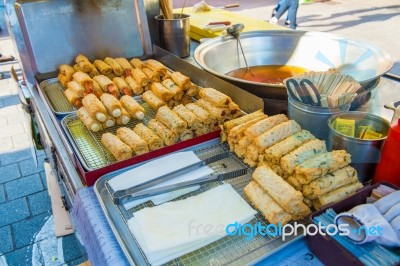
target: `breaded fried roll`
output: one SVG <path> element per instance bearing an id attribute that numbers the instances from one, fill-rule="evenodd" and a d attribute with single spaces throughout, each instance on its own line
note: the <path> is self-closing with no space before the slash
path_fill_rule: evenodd
<path id="1" fill-rule="evenodd" d="M 68 82 L 72 81 L 71 80 L 71 79 L 64 75 L 60 73 L 59 73 L 57 77 L 59 81 L 63 86 L 65 89 L 67 86 Z"/>
<path id="2" fill-rule="evenodd" d="M 85 56 L 81 54 L 80 54 L 76 57 L 75 61 L 79 66 L 80 70 L 86 73 L 92 72 L 91 71 L 91 64 L 88 58 Z"/>
<path id="3" fill-rule="evenodd" d="M 214 106 L 209 102 L 208 102 L 203 99 L 199 99 L 196 103 L 197 104 L 204 109 L 209 112 L 209 113 L 214 120 L 221 121 L 227 114 L 227 110 L 222 108 L 219 108 Z"/>
<path id="4" fill-rule="evenodd" d="M 101 122 L 105 122 L 107 117 L 107 111 L 105 107 L 101 101 L 93 94 L 88 94 L 82 99 L 82 103 L 85 108 L 91 117 L 96 119 Z"/>
<path id="5" fill-rule="evenodd" d="M 96 96 L 97 97 L 99 98 L 104 92 L 98 83 L 94 80 L 93 81 L 93 92 Z"/>
<path id="6" fill-rule="evenodd" d="M 166 102 L 163 101 L 159 98 L 150 90 L 147 91 L 142 94 L 143 101 L 144 100 L 152 109 L 157 110 L 161 107 L 166 105 Z"/>
<path id="7" fill-rule="evenodd" d="M 142 69 L 135 68 L 131 70 L 132 76 L 137 83 L 142 87 L 146 87 L 150 82 L 150 79 L 140 70 Z"/>
<path id="8" fill-rule="evenodd" d="M 180 104 L 176 106 L 171 110 L 175 113 L 182 119 L 187 123 L 188 127 L 189 128 L 193 130 L 197 129 L 201 124 L 199 120 L 196 115 L 185 107 L 184 105 Z"/>
<path id="9" fill-rule="evenodd" d="M 221 138 L 221 140 L 222 142 L 227 140 L 227 137 L 230 130 L 234 127 L 241 124 L 256 118 L 264 116 L 264 113 L 260 110 L 258 110 L 254 112 L 232 120 L 225 122 L 222 127 Z"/>
<path id="10" fill-rule="evenodd" d="M 130 116 L 135 118 L 141 120 L 144 118 L 145 113 L 145 109 L 139 104 L 138 104 L 134 98 L 126 95 L 125 95 L 121 97 L 120 102 L 123 108 L 128 112 Z"/>
<path id="11" fill-rule="evenodd" d="M 251 126 L 267 117 L 267 115 L 263 115 L 265 116 L 258 117 L 256 118 L 239 125 L 235 126 L 237 127 L 232 128 L 228 134 L 228 140 L 236 144 L 243 136 L 246 129 L 247 129 Z"/>
<path id="12" fill-rule="evenodd" d="M 71 78 L 74 73 L 76 72 L 74 68 L 67 64 L 61 64 L 59 67 L 59 73 L 64 75 L 70 78 Z"/>
<path id="13" fill-rule="evenodd" d="M 180 140 L 183 141 L 191 139 L 194 137 L 193 131 L 188 129 L 187 129 L 179 135 Z"/>
<path id="14" fill-rule="evenodd" d="M 91 71 L 88 73 L 91 78 L 100 74 L 95 66 L 91 63 L 90 64 Z"/>
<path id="15" fill-rule="evenodd" d="M 113 77 L 113 81 L 116 85 L 119 90 L 121 95 L 126 95 L 130 96 L 132 95 L 132 91 L 130 86 L 128 84 L 123 78 L 119 77 L 115 77 L 114 79 Z"/>
<path id="16" fill-rule="evenodd" d="M 149 148 L 151 151 L 159 149 L 163 147 L 163 142 L 161 138 L 159 137 L 151 130 L 142 123 L 138 123 L 134 128 L 133 131 L 143 139 L 147 143 Z"/>
<path id="17" fill-rule="evenodd" d="M 161 83 L 155 82 L 154 81 L 151 85 L 151 90 L 157 97 L 166 102 L 167 102 L 172 99 L 174 95 L 172 91 L 171 91 L 165 87 Z"/>
<path id="18" fill-rule="evenodd" d="M 113 71 L 112 67 L 103 61 L 99 59 L 98 59 L 94 61 L 94 64 L 95 66 L 102 75 L 108 75 L 112 73 L 113 73 Z"/>
<path id="19" fill-rule="evenodd" d="M 104 133 L 101 138 L 101 143 L 105 146 L 107 150 L 111 152 L 118 161 L 122 161 L 128 159 L 132 157 L 132 152 L 131 148 L 116 136 L 111 133 Z"/>
<path id="20" fill-rule="evenodd" d="M 187 127 L 187 123 L 184 121 L 177 115 L 168 107 L 167 106 L 163 106 L 158 109 L 156 115 L 156 119 L 161 122 L 174 132 L 174 133 L 179 135 L 184 132 Z"/>
<path id="21" fill-rule="evenodd" d="M 83 72 L 75 72 L 72 77 L 74 78 L 72 79 L 79 83 L 80 86 L 82 86 L 87 94 L 92 93 L 93 93 L 93 81 L 88 74 L 87 74 Z"/>
<path id="22" fill-rule="evenodd" d="M 129 61 L 131 65 L 135 68 L 141 69 L 144 65 L 144 64 L 141 60 L 137 58 L 134 58 Z"/>
<path id="23" fill-rule="evenodd" d="M 70 89 L 66 89 L 64 92 L 64 94 L 68 102 L 72 105 L 78 108 L 82 106 L 81 97 L 75 93 L 75 92 Z"/>
<path id="24" fill-rule="evenodd" d="M 173 99 L 177 101 L 181 100 L 181 99 L 183 95 L 183 89 L 180 87 L 170 79 L 166 79 L 162 81 L 162 84 L 169 90 L 174 94 Z"/>
<path id="25" fill-rule="evenodd" d="M 199 92 L 199 97 L 209 102 L 213 105 L 217 107 L 223 108 L 227 108 L 232 101 L 232 99 L 228 96 L 224 94 L 219 91 L 212 88 L 202 88 Z"/>
<path id="26" fill-rule="evenodd" d="M 186 91 L 187 90 L 190 88 L 191 84 L 190 78 L 184 75 L 179 72 L 176 71 L 171 74 L 171 79 L 180 87 L 184 90 Z"/>
<path id="27" fill-rule="evenodd" d="M 132 130 L 126 127 L 122 127 L 118 129 L 117 128 L 116 134 L 122 141 L 130 147 L 135 154 L 136 155 L 140 155 L 149 152 L 149 149 L 147 143 L 138 135 Z"/>
<path id="28" fill-rule="evenodd" d="M 129 76 L 128 75 L 125 79 L 125 80 L 128 84 L 130 87 L 132 91 L 135 95 L 139 95 L 142 94 L 144 89 L 135 81 L 133 77 Z"/>
<path id="29" fill-rule="evenodd" d="M 314 201 L 314 205 L 316 209 L 319 209 L 323 206 L 332 203 L 337 202 L 350 196 L 356 193 L 359 189 L 363 188 L 363 186 L 359 181 L 352 183 L 341 187 L 335 190 L 329 192 L 319 197 L 318 199 Z"/>
<path id="30" fill-rule="evenodd" d="M 107 77 L 103 75 L 98 75 L 93 78 L 99 85 L 102 89 L 103 91 L 112 95 L 117 98 L 121 97 L 118 89 L 115 83 Z"/>
<path id="31" fill-rule="evenodd" d="M 191 82 L 191 84 L 189 88 L 189 89 L 186 90 L 186 94 L 191 97 L 193 97 L 197 96 L 201 88 L 197 85 Z"/>
<path id="32" fill-rule="evenodd" d="M 159 74 L 161 77 L 166 75 L 167 73 L 167 68 L 161 63 L 153 59 L 150 59 L 145 62 L 145 64 L 146 66 L 151 69 L 155 72 Z"/>
<path id="33" fill-rule="evenodd" d="M 78 96 L 82 98 L 84 95 L 85 93 L 86 95 L 85 90 L 79 83 L 74 80 L 69 82 L 68 81 L 67 88 L 68 89 L 69 89 L 75 92 Z"/>
<path id="34" fill-rule="evenodd" d="M 179 102 L 172 99 L 167 102 L 167 106 L 171 109 L 180 104 Z"/>
<path id="35" fill-rule="evenodd" d="M 189 103 L 185 105 L 185 107 L 196 115 L 202 124 L 209 125 L 213 123 L 214 123 L 214 121 L 211 117 L 209 113 L 201 107 L 195 103 Z"/>
<path id="36" fill-rule="evenodd" d="M 147 125 L 149 129 L 150 129 L 160 137 L 166 145 L 171 145 L 177 142 L 178 138 L 179 137 L 166 126 L 162 123 L 155 119 L 151 119 Z"/>
<path id="37" fill-rule="evenodd" d="M 100 98 L 101 101 L 105 107 L 108 113 L 114 117 L 118 117 L 121 116 L 122 113 L 121 108 L 122 108 L 121 103 L 118 101 L 119 100 L 112 95 L 107 93 L 104 93 Z"/>
<path id="38" fill-rule="evenodd" d="M 124 72 L 125 77 L 131 76 L 131 73 L 132 67 L 129 62 L 126 58 L 115 58 L 114 60 L 118 63 L 123 70 Z"/>
<path id="39" fill-rule="evenodd" d="M 161 79 L 159 74 L 155 72 L 151 69 L 146 67 L 142 67 L 144 68 L 141 68 L 142 72 L 153 82 L 160 82 Z"/>
<path id="40" fill-rule="evenodd" d="M 182 98 L 180 99 L 180 103 L 186 106 L 186 105 L 190 103 L 194 103 L 194 102 L 193 98 L 187 95 L 183 94 Z"/>
<path id="41" fill-rule="evenodd" d="M 110 66 L 111 66 L 113 73 L 117 76 L 121 76 L 124 72 L 122 68 L 114 59 L 109 57 L 105 57 L 104 62 Z"/>
<path id="42" fill-rule="evenodd" d="M 120 116 L 116 119 L 116 123 L 119 125 L 127 125 L 131 119 L 129 114 L 122 106 L 121 111 L 121 116 Z"/>
<path id="43" fill-rule="evenodd" d="M 228 116 L 231 120 L 232 119 L 239 117 L 243 115 L 240 108 L 237 104 L 232 101 L 232 102 L 229 103 L 228 108 L 230 112 L 229 112 Z"/>
<path id="44" fill-rule="evenodd" d="M 85 107 L 78 108 L 77 115 L 86 127 L 90 130 L 94 132 L 97 132 L 103 129 L 101 123 L 96 120 L 92 118 L 86 110 Z"/>

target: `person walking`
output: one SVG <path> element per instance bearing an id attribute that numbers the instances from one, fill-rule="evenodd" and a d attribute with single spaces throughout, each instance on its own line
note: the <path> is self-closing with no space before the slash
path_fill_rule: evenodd
<path id="1" fill-rule="evenodd" d="M 287 11 L 288 11 L 288 19 L 290 22 L 290 28 L 292 29 L 296 29 L 296 21 L 297 13 L 299 5 L 299 1 L 297 0 L 281 0 L 278 4 L 278 9 L 275 15 L 271 18 L 269 22 L 272 24 L 277 24 L 281 16 Z"/>

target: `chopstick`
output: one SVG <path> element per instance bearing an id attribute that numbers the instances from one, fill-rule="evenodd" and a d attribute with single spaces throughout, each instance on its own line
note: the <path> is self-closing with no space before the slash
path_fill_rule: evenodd
<path id="1" fill-rule="evenodd" d="M 173 15 L 172 2 L 171 0 L 160 0 L 160 6 L 162 13 L 164 17 L 164 19 L 173 19 Z"/>

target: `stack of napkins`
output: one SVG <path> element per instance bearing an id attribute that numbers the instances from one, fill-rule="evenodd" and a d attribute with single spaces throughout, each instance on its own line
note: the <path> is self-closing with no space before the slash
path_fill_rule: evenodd
<path id="1" fill-rule="evenodd" d="M 227 235 L 225 229 L 227 225 L 237 222 L 241 224 L 247 223 L 253 219 L 256 213 L 242 197 L 234 190 L 230 184 L 226 184 L 211 189 L 201 194 L 177 201 L 173 202 L 169 202 L 152 208 L 145 208 L 135 213 L 133 218 L 128 221 L 129 228 L 134 235 L 145 254 L 150 264 L 155 265 L 160 265 L 207 245 Z"/>

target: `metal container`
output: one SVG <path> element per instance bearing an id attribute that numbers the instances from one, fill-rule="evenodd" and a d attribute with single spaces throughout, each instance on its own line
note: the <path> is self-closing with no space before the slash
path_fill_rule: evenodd
<path id="1" fill-rule="evenodd" d="M 348 151 L 351 155 L 351 164 L 357 171 L 360 182 L 365 183 L 369 182 L 374 175 L 376 166 L 380 159 L 382 147 L 385 141 L 390 128 L 390 124 L 387 120 L 375 115 L 363 112 L 342 112 L 344 113 L 337 114 L 328 119 L 329 135 L 328 141 L 327 143 L 328 149 L 338 150 L 343 149 Z M 366 140 L 347 136 L 340 133 L 333 128 L 333 123 L 338 116 L 339 118 L 355 120 L 356 130 L 359 125 L 373 126 L 376 130 L 382 134 L 382 138 L 374 140 Z"/>
<path id="2" fill-rule="evenodd" d="M 163 15 L 159 15 L 155 17 L 158 26 L 159 34 L 159 38 L 161 47 L 174 54 L 180 57 L 186 57 L 190 55 L 190 16 L 186 14 L 173 14 L 174 19 L 165 19 Z"/>
<path id="3" fill-rule="evenodd" d="M 288 65 L 302 67 L 312 71 L 324 71 L 330 68 L 337 68 L 343 73 L 353 76 L 364 88 L 363 92 L 358 93 L 355 103 L 358 103 L 358 98 L 365 97 L 377 84 L 378 77 L 389 71 L 393 64 L 391 57 L 387 52 L 364 42 L 352 40 L 326 33 L 308 32 L 286 30 L 282 31 L 257 31 L 241 33 L 240 37 L 244 52 L 249 66 L 268 65 Z M 225 36 L 212 39 L 203 43 L 195 50 L 194 57 L 198 64 L 205 70 L 230 82 L 260 97 L 270 99 L 287 100 L 287 94 L 283 85 L 254 82 L 232 77 L 225 75 L 230 71 L 245 67 L 245 63 L 236 39 L 230 36 Z"/>
<path id="4" fill-rule="evenodd" d="M 288 96 L 288 114 L 289 118 L 294 120 L 298 122 L 302 128 L 308 130 L 315 136 L 320 139 L 327 141 L 329 136 L 329 128 L 327 124 L 328 119 L 334 114 L 340 113 L 344 111 L 348 111 L 350 107 L 350 103 L 336 108 L 324 108 L 324 107 L 308 105 L 298 101 Z"/>

